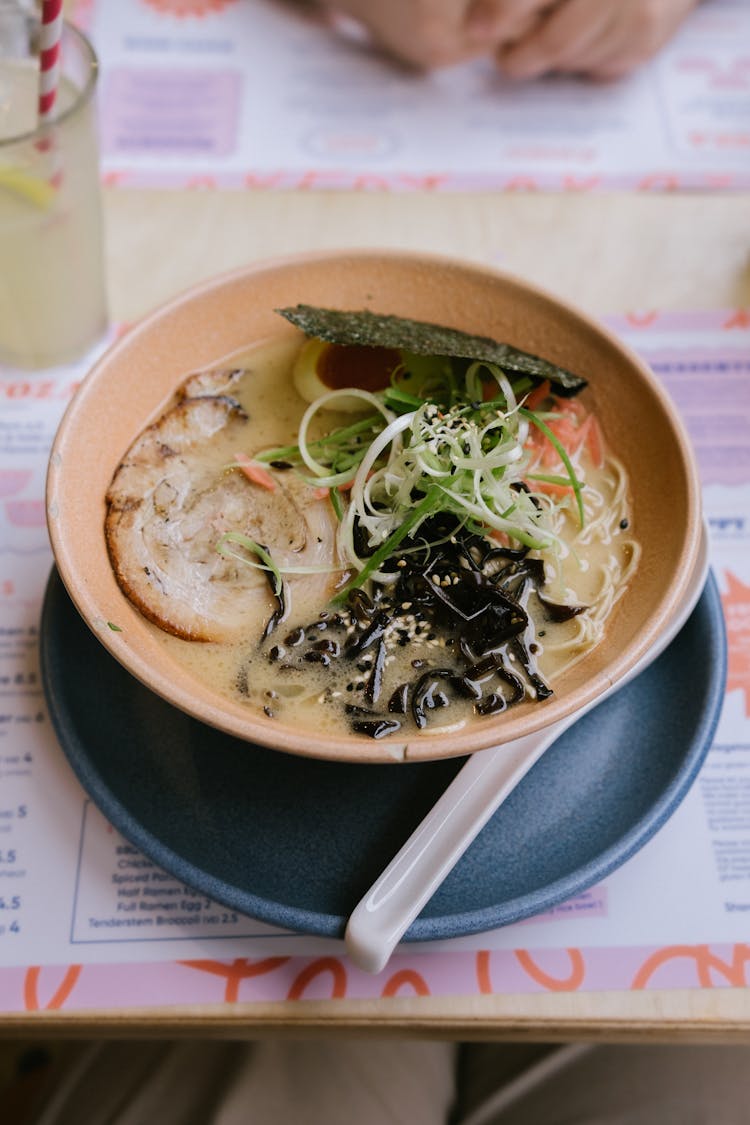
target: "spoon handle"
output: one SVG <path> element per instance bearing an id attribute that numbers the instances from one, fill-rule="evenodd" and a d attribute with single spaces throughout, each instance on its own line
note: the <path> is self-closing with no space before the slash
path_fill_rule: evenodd
<path id="1" fill-rule="evenodd" d="M 385 965 L 399 939 L 488 820 L 567 723 L 561 722 L 553 727 L 500 746 L 477 752 L 470 757 L 427 815 L 350 915 L 345 936 L 348 955 L 356 965 L 368 972 L 379 972 Z"/>

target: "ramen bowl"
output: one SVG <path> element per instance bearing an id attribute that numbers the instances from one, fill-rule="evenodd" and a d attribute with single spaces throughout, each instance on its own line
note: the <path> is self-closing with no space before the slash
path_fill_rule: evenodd
<path id="1" fill-rule="evenodd" d="M 179 709 L 241 740 L 307 756 L 365 763 L 416 761 L 463 755 L 535 732 L 589 704 L 630 670 L 650 648 L 680 602 L 697 556 L 700 536 L 700 487 L 690 445 L 673 405 L 647 366 L 609 331 L 561 300 L 518 278 L 467 263 L 433 256 L 372 251 L 319 253 L 263 263 L 202 283 L 153 313 L 117 341 L 84 379 L 61 423 L 51 453 L 47 486 L 48 524 L 56 565 L 73 603 L 103 645 L 135 678 Z M 106 496 L 115 470 L 136 437 L 160 416 L 187 375 L 273 336 L 292 338 L 296 330 L 274 310 L 299 304 L 391 314 L 434 323 L 503 341 L 586 377 L 590 399 L 611 450 L 624 465 L 630 479 L 632 528 L 642 551 L 637 571 L 609 617 L 603 639 L 586 656 L 555 678 L 550 699 L 522 702 L 493 717 L 478 717 L 455 729 L 424 730 L 408 737 L 399 732 L 377 740 L 360 733 L 327 733 L 318 723 L 303 729 L 219 692 L 173 656 L 160 633 L 124 595 L 112 570 L 105 537 Z"/>

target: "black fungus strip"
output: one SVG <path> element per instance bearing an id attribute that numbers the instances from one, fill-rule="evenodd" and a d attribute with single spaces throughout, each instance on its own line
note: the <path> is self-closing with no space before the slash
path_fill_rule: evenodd
<path id="1" fill-rule="evenodd" d="M 520 678 L 503 664 L 501 660 L 498 660 L 496 671 L 497 676 L 505 682 L 512 690 L 510 698 L 506 698 L 506 702 L 510 705 L 519 702 L 525 697 L 526 691 Z"/>
<path id="2" fill-rule="evenodd" d="M 399 730 L 402 724 L 397 720 L 385 718 L 379 718 L 371 721 L 366 720 L 354 722 L 352 725 L 354 730 L 358 733 L 364 734 L 375 739 L 380 739 Z"/>
<path id="3" fill-rule="evenodd" d="M 407 713 L 410 684 L 404 682 L 395 689 L 389 699 L 387 707 L 388 711 L 392 713 L 405 714 Z"/>
<path id="4" fill-rule="evenodd" d="M 514 638 L 511 642 L 512 650 L 521 664 L 524 670 L 536 692 L 538 700 L 543 700 L 548 698 L 553 694 L 552 690 L 539 674 L 531 657 L 520 638 Z"/>
<path id="5" fill-rule="evenodd" d="M 485 679 L 492 675 L 496 671 L 498 664 L 498 659 L 496 654 L 492 654 L 470 666 L 465 672 L 464 675 L 471 680 L 478 681 Z"/>
<path id="6" fill-rule="evenodd" d="M 541 559 L 525 557 L 519 560 L 514 560 L 493 576 L 494 583 L 505 591 L 522 583 L 530 580 L 536 588 L 543 584 L 545 579 L 544 565 Z"/>
<path id="7" fill-rule="evenodd" d="M 496 657 L 495 673 L 511 690 L 509 695 L 506 691 L 493 691 L 475 703 L 475 710 L 477 714 L 483 716 L 500 714 L 509 707 L 523 700 L 526 694 L 526 690 L 520 678 L 507 668 L 504 664 L 501 657 Z"/>
<path id="8" fill-rule="evenodd" d="M 390 621 L 389 615 L 383 610 L 377 610 L 366 629 L 348 646 L 345 655 L 350 659 L 359 655 L 367 649 L 381 640 Z"/>
<path id="9" fill-rule="evenodd" d="M 431 617 L 433 617 L 439 603 L 447 623 L 446 631 L 456 630 L 459 636 L 465 638 L 472 650 L 480 654 L 492 651 L 514 636 L 524 631 L 528 624 L 528 617 L 521 606 L 482 574 L 464 570 L 446 575 L 436 569 L 430 573 L 430 581 L 424 583 L 431 588 Z M 450 585 L 443 585 L 443 578 L 450 578 Z"/>
<path id="10" fill-rule="evenodd" d="M 528 554 L 528 548 L 525 547 L 517 549 L 508 547 L 493 547 L 486 554 L 483 561 L 483 565 L 498 559 L 513 561 L 520 561 Z"/>
<path id="11" fill-rule="evenodd" d="M 501 713 L 507 709 L 508 703 L 504 696 L 499 693 L 492 693 L 475 705 L 475 709 L 478 714 L 482 716 L 495 715 Z"/>
<path id="12" fill-rule="evenodd" d="M 386 646 L 385 641 L 381 638 L 378 644 L 373 664 L 365 689 L 364 695 L 368 702 L 372 704 L 378 700 L 381 690 L 386 658 Z"/>
<path id="13" fill-rule="evenodd" d="M 482 689 L 479 683 L 471 678 L 468 674 L 455 677 L 455 685 L 457 690 L 462 696 L 472 699 L 476 701 L 482 699 Z"/>
<path id="14" fill-rule="evenodd" d="M 486 555 L 479 544 L 475 544 L 468 538 L 460 538 L 456 537 L 456 546 L 460 558 L 464 560 L 469 569 L 473 571 L 478 571 L 482 569 L 485 563 Z"/>
<path id="15" fill-rule="evenodd" d="M 363 589 L 353 589 L 348 596 L 348 605 L 353 617 L 361 625 L 366 625 L 369 621 L 375 611 L 375 607 L 373 601 Z"/>
<path id="16" fill-rule="evenodd" d="M 272 593 L 276 601 L 276 607 L 267 622 L 261 638 L 261 643 L 267 639 L 276 629 L 286 615 L 287 609 L 287 597 L 288 591 L 286 583 L 282 581 L 277 591 L 276 585 L 276 578 L 270 571 L 266 571 L 267 580 Z M 264 546 L 262 549 L 268 553 L 268 549 Z"/>
<path id="17" fill-rule="evenodd" d="M 552 621 L 558 623 L 567 621 L 585 611 L 589 607 L 582 605 L 568 605 L 560 603 L 556 603 L 545 598 L 537 590 L 537 597 L 547 616 Z"/>
<path id="18" fill-rule="evenodd" d="M 448 700 L 439 689 L 439 679 L 446 679 L 453 684 L 456 674 L 454 669 L 441 669 L 431 669 L 420 676 L 414 687 L 411 702 L 411 713 L 417 727 L 422 730 L 426 725 L 427 721 L 426 711 L 447 704 Z M 436 694 L 440 696 L 446 703 L 435 704 Z"/>

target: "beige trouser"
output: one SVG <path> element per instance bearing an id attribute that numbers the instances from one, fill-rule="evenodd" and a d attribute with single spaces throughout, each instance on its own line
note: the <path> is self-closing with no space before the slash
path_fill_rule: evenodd
<path id="1" fill-rule="evenodd" d="M 336 1040 L 291 1041 L 282 1039 L 254 1043 L 196 1042 L 110 1042 L 82 1045 L 69 1059 L 43 1109 L 32 1116 L 33 1125 L 504 1125 L 745 1125 L 750 1122 L 750 1047 L 533 1045 L 428 1043 L 408 1041 Z"/>

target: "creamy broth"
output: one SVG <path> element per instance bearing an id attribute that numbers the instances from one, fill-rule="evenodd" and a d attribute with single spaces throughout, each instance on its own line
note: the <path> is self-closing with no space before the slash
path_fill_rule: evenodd
<path id="1" fill-rule="evenodd" d="M 237 596 L 245 598 L 247 590 L 255 590 L 254 617 L 240 639 L 199 643 L 160 631 L 161 641 L 172 656 L 206 684 L 276 721 L 337 733 L 350 733 L 360 709 L 397 722 L 412 735 L 418 731 L 411 714 L 392 714 L 386 705 L 400 686 L 432 670 L 457 671 L 462 663 L 457 640 L 427 621 L 413 620 L 406 611 L 386 629 L 387 651 L 376 702 L 366 696 L 377 654 L 371 647 L 349 659 L 342 654 L 356 633 L 345 610 L 326 603 L 347 576 L 340 568 L 332 574 L 287 574 L 288 592 L 286 614 L 267 639 L 260 640 L 275 604 L 266 572 L 237 561 L 238 580 L 245 584 Z M 555 530 L 564 544 L 557 554 L 530 552 L 530 556 L 543 558 L 546 580 L 541 594 L 549 601 L 587 607 L 564 622 L 551 619 L 549 608 L 532 589 L 525 604 L 531 621 L 524 635 L 532 670 L 521 668 L 517 652 L 506 651 L 507 666 L 522 680 L 528 697 L 536 696 L 535 673 L 553 688 L 562 671 L 590 651 L 602 637 L 608 617 L 638 565 L 639 547 L 631 532 L 627 481 L 623 466 L 608 453 L 596 461 L 584 446 L 574 454 L 576 470 L 585 483 L 583 494 L 586 519 L 582 530 L 572 505 L 558 514 Z M 235 473 L 238 451 L 251 458 L 265 449 L 296 444 L 300 419 L 307 405 L 294 390 L 289 371 L 299 343 L 274 341 L 254 348 L 238 365 L 248 369 L 227 392 L 240 403 L 248 418 L 230 434 L 221 432 L 206 442 L 204 464 L 209 474 Z M 436 733 L 483 720 L 475 711 L 476 700 L 457 691 L 447 676 L 438 676 L 424 733 Z M 293 556 L 300 527 L 290 525 L 284 531 Z M 251 534 L 260 542 L 276 539 L 261 523 Z M 330 518 L 330 500 L 307 496 L 303 506 L 322 505 Z M 205 537 L 216 539 L 228 526 L 206 529 L 202 549 L 211 549 Z M 268 493 L 268 519 L 273 519 L 277 493 Z M 380 736 L 376 721 L 368 719 L 368 734 Z M 339 415 L 323 416 L 331 428 L 341 423 Z M 285 479 L 298 472 L 292 468 L 280 474 Z M 318 434 L 325 429 L 318 414 Z"/>

